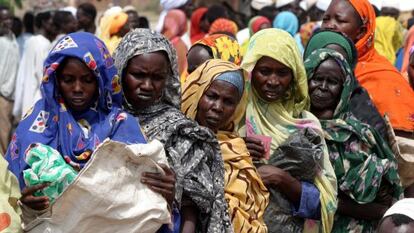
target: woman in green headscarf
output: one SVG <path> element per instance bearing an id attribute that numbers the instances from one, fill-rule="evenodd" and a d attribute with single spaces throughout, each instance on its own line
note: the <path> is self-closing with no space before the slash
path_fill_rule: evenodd
<path id="1" fill-rule="evenodd" d="M 357 83 L 350 66 L 341 54 L 331 49 L 317 49 L 304 61 L 309 81 L 309 93 L 311 100 L 311 110 L 320 120 L 328 147 L 331 162 L 334 167 L 338 181 L 339 203 L 332 232 L 344 233 L 349 232 L 374 232 L 377 223 L 392 203 L 402 197 L 402 189 L 397 171 L 397 163 L 391 150 L 375 129 L 355 118 L 350 110 L 350 100 Z"/>
<path id="2" fill-rule="evenodd" d="M 262 145 L 251 137 L 271 138 L 269 158 L 262 161 L 269 164 L 258 167 L 258 171 L 266 186 L 271 189 L 277 187 L 281 193 L 286 196 L 295 208 L 291 211 L 291 215 L 304 219 L 320 219 L 322 224 L 311 223 L 307 220 L 303 226 L 304 232 L 308 232 L 314 228 L 322 227 L 322 232 L 330 232 L 333 222 L 333 218 L 336 207 L 336 180 L 333 169 L 329 161 L 327 148 L 323 138 L 321 127 L 317 118 L 307 111 L 309 103 L 307 80 L 301 56 L 295 40 L 291 35 L 284 31 L 272 28 L 259 31 L 250 39 L 248 49 L 241 66 L 250 73 L 251 77 L 247 85 L 248 101 L 245 118 L 239 132 L 246 137 L 246 144 L 252 156 L 257 157 L 263 156 L 264 149 Z M 318 143 L 322 151 L 322 156 L 314 158 L 318 166 L 316 175 L 311 182 L 305 182 L 271 162 L 273 161 L 279 148 L 290 140 L 291 136 L 304 130 L 310 130 L 317 133 Z M 268 226 L 270 231 L 275 232 L 279 231 Z M 271 219 L 265 217 L 266 224 Z M 304 203 L 308 204 L 305 208 Z"/>
<path id="3" fill-rule="evenodd" d="M 304 61 L 308 58 L 312 52 L 321 48 L 327 48 L 332 49 L 342 54 L 347 61 L 353 71 L 355 68 L 357 61 L 357 51 L 353 42 L 346 36 L 340 32 L 328 31 L 324 30 L 314 34 L 309 41 L 304 53 Z M 362 87 L 356 79 L 355 88 L 350 100 L 350 110 L 356 118 L 364 123 L 369 124 L 377 130 L 384 139 L 388 140 L 388 136 L 385 121 L 375 106 L 365 88 Z"/>

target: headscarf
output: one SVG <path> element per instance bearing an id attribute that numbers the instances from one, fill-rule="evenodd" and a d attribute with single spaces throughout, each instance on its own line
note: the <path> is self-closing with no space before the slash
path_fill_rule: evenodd
<path id="1" fill-rule="evenodd" d="M 25 187 L 22 173 L 28 166 L 24 160 L 26 151 L 32 143 L 41 143 L 57 150 L 65 159 L 68 163 L 82 167 L 86 164 L 91 154 L 100 143 L 107 138 L 126 143 L 146 143 L 135 118 L 122 111 L 122 90 L 120 80 L 116 73 L 113 60 L 103 42 L 90 33 L 78 32 L 62 37 L 50 52 L 44 66 L 44 75 L 41 85 L 42 97 L 26 115 L 20 123 L 10 143 L 6 157 L 9 162 L 9 168 L 19 179 L 21 188 Z M 72 113 L 66 106 L 58 89 L 56 71 L 61 63 L 68 57 L 76 58 L 84 62 L 94 73 L 97 79 L 99 93 L 96 103 L 83 113 Z"/>
<path id="2" fill-rule="evenodd" d="M 271 22 L 266 17 L 262 16 L 255 16 L 250 20 L 248 25 L 250 36 L 251 36 L 260 30 L 260 28 L 262 25 L 267 23 L 267 24 L 271 25 Z"/>
<path id="3" fill-rule="evenodd" d="M 218 18 L 220 19 L 216 19 L 211 25 L 209 30 L 209 34 L 222 33 L 228 33 L 235 36 L 236 35 L 238 31 L 238 27 L 236 23 L 233 21 L 228 19 L 222 18 Z"/>
<path id="4" fill-rule="evenodd" d="M 164 25 L 162 30 L 162 34 L 174 43 L 173 41 L 177 38 L 179 38 L 185 34 L 187 30 L 187 25 L 186 16 L 184 12 L 180 10 L 176 9 L 172 9 L 174 10 L 169 10 L 165 17 L 164 21 Z"/>
<path id="5" fill-rule="evenodd" d="M 375 13 L 371 4 L 366 0 L 348 0 L 358 13 L 367 29 L 365 35 L 355 44 L 358 52 L 358 63 L 355 70 L 355 75 L 362 86 L 367 90 L 380 113 L 388 115 L 394 129 L 410 132 L 414 132 L 414 92 L 402 76 L 391 63 L 382 56 L 378 54 L 374 47 L 375 19 Z"/>
<path id="6" fill-rule="evenodd" d="M 165 37 L 158 33 L 149 29 L 134 29 L 125 35 L 115 52 L 114 56 L 115 60 L 115 65 L 118 70 L 118 75 L 121 77 L 130 59 L 138 55 L 145 54 L 157 51 L 162 51 L 166 53 L 169 59 L 171 67 L 171 71 L 170 75 L 167 79 L 166 87 L 160 101 L 161 102 L 177 108 L 180 108 L 181 99 L 179 79 L 176 54 L 175 50 L 171 48 L 171 45 Z M 126 104 L 127 111 L 133 112 L 137 112 L 130 104 Z"/>
<path id="7" fill-rule="evenodd" d="M 130 59 L 139 55 L 161 51 L 166 53 L 170 64 L 171 70 L 166 82 L 161 99 L 149 107 L 140 110 L 136 109 L 124 99 L 124 106 L 129 112 L 138 117 L 145 133 L 149 140 L 157 139 L 163 143 L 168 160 L 176 175 L 175 198 L 179 206 L 186 205 L 182 199 L 183 196 L 190 199 L 197 207 L 199 211 L 198 222 L 198 228 L 202 232 L 222 233 L 229 232 L 231 225 L 224 196 L 224 167 L 215 135 L 205 127 L 201 127 L 195 122 L 185 117 L 180 110 L 181 102 L 181 96 L 176 53 L 171 43 L 161 34 L 148 29 L 135 29 L 126 34 L 115 53 L 115 64 L 121 77 Z"/>
<path id="8" fill-rule="evenodd" d="M 373 103 L 367 91 L 357 82 L 354 90 L 353 90 L 349 106 L 350 106 L 350 110 L 355 117 L 362 122 L 370 125 L 378 131 L 383 138 L 388 138 L 388 135 L 385 121 Z M 356 66 L 358 57 L 356 49 L 352 41 L 340 32 L 326 31 L 320 31 L 312 36 L 305 50 L 304 59 L 308 58 L 312 52 L 332 44 L 338 45 L 347 53 L 347 63 L 351 65 L 352 71 Z"/>
<path id="9" fill-rule="evenodd" d="M 395 64 L 397 51 L 401 48 L 403 40 L 403 29 L 401 24 L 397 20 L 392 17 L 388 16 L 380 16 L 376 18 L 375 44 L 375 48 L 379 54 L 387 58 L 387 60 L 391 62 L 391 64 Z"/>
<path id="10" fill-rule="evenodd" d="M 287 11 L 282 11 L 284 12 L 280 12 L 276 17 L 273 22 L 273 27 L 276 28 L 281 29 L 289 33 L 292 37 L 295 36 L 298 31 L 299 27 L 299 21 L 297 17 L 291 12 Z"/>
<path id="11" fill-rule="evenodd" d="M 235 127 L 243 117 L 245 107 L 246 93 L 244 90 L 244 93 L 235 111 L 222 131 L 218 131 L 216 135 L 219 141 L 226 171 L 225 176 L 225 196 L 229 206 L 229 213 L 232 218 L 233 227 L 235 232 L 268 232 L 263 219 L 263 215 L 269 200 L 269 195 L 256 169 L 253 164 L 246 146 L 243 140 L 235 131 Z M 241 72 L 240 68 L 233 63 L 216 59 L 206 61 L 189 76 L 184 85 L 183 90 L 183 101 L 181 110 L 191 119 L 195 119 L 197 114 L 199 101 L 215 80 L 219 79 L 224 74 L 231 72 Z"/>
<path id="12" fill-rule="evenodd" d="M 407 31 L 406 38 L 404 44 L 404 49 L 403 64 L 401 69 L 401 73 L 403 73 L 407 72 L 408 66 L 409 66 L 410 50 L 414 44 L 414 27 L 411 27 L 408 32 Z"/>
<path id="13" fill-rule="evenodd" d="M 161 32 L 164 24 L 164 20 L 167 13 L 170 10 L 179 8 L 183 6 L 189 2 L 189 0 L 160 0 L 160 4 L 163 10 L 162 11 L 160 14 L 158 22 L 155 30 L 158 32 Z"/>
<path id="14" fill-rule="evenodd" d="M 302 43 L 306 47 L 309 40 L 313 34 L 316 29 L 318 28 L 318 24 L 315 22 L 307 22 L 301 26 L 299 31 Z"/>
<path id="15" fill-rule="evenodd" d="M 289 33 L 294 38 L 301 53 L 302 54 L 304 50 L 302 43 L 302 41 L 299 34 L 297 34 L 299 29 L 299 22 L 298 17 L 291 12 L 287 11 L 286 11 L 279 13 L 276 17 L 273 22 L 273 27 L 276 28 L 281 29 Z"/>
<path id="16" fill-rule="evenodd" d="M 250 73 L 254 68 L 258 60 L 265 56 L 272 58 L 292 69 L 292 77 L 291 85 L 285 97 L 280 101 L 269 103 L 260 98 L 249 82 L 247 85 L 249 96 L 246 113 L 245 124 L 238 132 L 245 130 L 246 125 L 250 125 L 255 134 L 270 136 L 272 137 L 271 148 L 271 154 L 288 139 L 290 135 L 300 129 L 306 128 L 310 128 L 317 132 L 323 141 L 322 130 L 317 118 L 307 111 L 310 102 L 306 75 L 299 50 L 293 38 L 286 32 L 281 29 L 264 29 L 255 34 L 250 40 L 248 49 L 241 66 Z M 336 203 L 336 179 L 325 148 L 325 155 L 318 161 L 323 173 L 317 175 L 314 182 L 320 192 L 323 232 L 329 232 L 332 227 Z M 305 233 L 309 230 L 309 225 L 305 224 Z M 312 227 L 318 227 L 315 223 Z"/>
<path id="17" fill-rule="evenodd" d="M 329 59 L 333 59 L 340 66 L 345 78 L 341 95 L 340 100 L 334 112 L 332 120 L 321 120 L 322 125 L 329 150 L 330 158 L 335 170 L 338 181 L 338 188 L 353 200 L 360 204 L 365 204 L 374 202 L 380 196 L 381 189 L 386 186 L 385 181 L 391 185 L 387 193 L 393 197 L 394 201 L 399 200 L 402 196 L 403 191 L 397 171 L 397 162 L 392 151 L 380 135 L 370 126 L 361 122 L 355 118 L 349 110 L 349 105 L 352 94 L 356 86 L 357 82 L 349 65 L 342 55 L 331 49 L 320 49 L 315 51 L 306 59 L 305 64 L 309 80 L 313 78 L 314 74 L 321 63 Z M 333 232 L 347 232 L 355 229 L 359 229 L 363 232 L 374 232 L 376 225 L 376 221 L 367 221 L 355 219 L 337 214 L 335 221 Z M 347 166 L 347 164 L 352 164 L 352 166 Z"/>
<path id="18" fill-rule="evenodd" d="M 231 62 L 237 65 L 240 65 L 241 61 L 240 47 L 236 39 L 227 35 L 221 34 L 214 34 L 206 37 L 194 43 L 193 47 L 197 45 L 202 45 L 208 47 L 211 51 L 214 59 L 220 59 Z"/>
<path id="19" fill-rule="evenodd" d="M 200 24 L 202 18 L 208 10 L 208 8 L 206 7 L 200 7 L 193 12 L 191 18 L 191 23 L 190 34 L 191 42 L 192 44 L 199 40 L 203 38 L 206 34 L 205 32 L 201 31 Z"/>
<path id="20" fill-rule="evenodd" d="M 111 55 L 119 43 L 121 39 L 120 37 L 116 35 L 123 26 L 127 23 L 128 15 L 122 11 L 122 8 L 118 7 L 113 7 L 106 10 L 100 21 L 98 37 L 103 40 L 109 51 Z"/>
<path id="21" fill-rule="evenodd" d="M 313 52 L 318 49 L 323 48 L 331 44 L 336 44 L 343 48 L 347 55 L 347 61 L 350 65 L 353 70 L 357 64 L 358 55 L 355 47 L 349 39 L 340 32 L 328 31 L 321 31 L 314 34 L 310 39 L 306 47 L 304 54 L 304 60 Z"/>
<path id="22" fill-rule="evenodd" d="M 123 26 L 127 23 L 128 17 L 128 15 L 127 14 L 123 12 L 118 12 L 120 13 L 115 14 L 112 19 L 109 26 L 109 30 L 110 36 L 117 34 Z"/>
<path id="23" fill-rule="evenodd" d="M 414 198 L 405 198 L 397 202 L 388 209 L 384 215 L 385 216 L 382 218 L 387 218 L 386 217 L 398 214 L 407 216 L 408 217 L 412 220 L 414 220 Z"/>

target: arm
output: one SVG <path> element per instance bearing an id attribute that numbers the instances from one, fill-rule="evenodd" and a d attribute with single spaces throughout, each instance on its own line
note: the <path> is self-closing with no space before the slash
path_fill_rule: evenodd
<path id="1" fill-rule="evenodd" d="M 183 202 L 181 210 L 182 214 L 181 232 L 184 233 L 194 233 L 196 229 L 198 212 L 197 206 L 187 197 L 183 196 Z"/>
<path id="2" fill-rule="evenodd" d="M 343 193 L 340 193 L 338 198 L 339 198 L 337 214 L 338 213 L 342 215 L 349 216 L 357 219 L 366 220 L 379 220 L 382 218 L 386 211 L 389 207 L 385 205 L 377 203 L 360 204 L 356 202 L 347 196 Z"/>

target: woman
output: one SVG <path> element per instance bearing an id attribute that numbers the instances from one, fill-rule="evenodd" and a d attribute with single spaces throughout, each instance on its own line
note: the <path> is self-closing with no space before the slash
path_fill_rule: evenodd
<path id="1" fill-rule="evenodd" d="M 248 26 L 249 34 L 249 38 L 250 38 L 257 32 L 263 29 L 270 28 L 272 27 L 271 23 L 266 17 L 262 16 L 255 16 L 249 21 Z M 245 54 L 249 43 L 249 39 L 247 39 L 242 45 L 241 50 L 241 54 L 243 55 Z"/>
<path id="2" fill-rule="evenodd" d="M 109 52 L 112 54 L 119 43 L 121 39 L 129 30 L 128 19 L 128 15 L 122 11 L 121 7 L 112 7 L 105 12 L 100 22 L 99 31 L 100 29 L 99 38 L 103 40 L 108 48 Z"/>
<path id="3" fill-rule="evenodd" d="M 380 16 L 376 18 L 375 39 L 375 48 L 379 54 L 383 56 L 392 64 L 396 64 L 396 56 L 398 51 L 401 47 L 403 42 L 403 30 L 404 30 L 402 26 L 398 20 L 390 16 Z"/>
<path id="4" fill-rule="evenodd" d="M 179 74 L 185 71 L 187 65 L 186 63 L 186 59 L 187 47 L 181 38 L 185 34 L 187 30 L 187 22 L 185 13 L 183 11 L 176 9 L 172 9 L 174 10 L 169 10 L 165 17 L 164 21 L 164 25 L 162 30 L 162 34 L 172 43 L 177 52 Z"/>
<path id="5" fill-rule="evenodd" d="M 179 79 L 175 51 L 167 39 L 160 34 L 148 29 L 137 29 L 128 33 L 121 42 L 115 53 L 115 64 L 121 77 L 123 86 L 125 91 L 124 106 L 128 112 L 139 118 L 141 126 L 149 140 L 157 139 L 163 143 L 170 164 L 176 174 L 175 200 L 182 216 L 182 232 L 194 232 L 196 227 L 198 232 L 226 232 L 231 226 L 224 197 L 224 169 L 217 142 L 213 133 L 195 122 L 185 117 L 180 110 L 181 96 Z"/>
<path id="6" fill-rule="evenodd" d="M 103 42 L 89 33 L 80 32 L 67 35 L 61 39 L 51 51 L 45 62 L 44 75 L 41 86 L 42 97 L 26 115 L 17 128 L 8 149 L 6 157 L 9 163 L 9 169 L 18 177 L 22 193 L 21 202 L 33 210 L 45 210 L 50 206 L 49 198 L 45 196 L 34 196 L 35 192 L 44 188 L 47 184 L 25 187 L 22 172 L 29 167 L 25 161 L 25 154 L 33 143 L 39 143 L 53 148 L 58 151 L 68 164 L 78 169 L 82 169 L 97 146 L 107 138 L 128 144 L 141 143 L 146 143 L 145 139 L 135 118 L 122 110 L 122 91 L 119 78 L 116 73 L 113 60 Z M 164 176 L 156 176 L 152 172 L 145 177 L 150 188 L 164 196 L 169 201 L 173 195 L 174 175 Z M 169 174 L 173 174 L 165 165 L 163 169 Z"/>
<path id="7" fill-rule="evenodd" d="M 234 21 L 224 18 L 218 18 L 212 23 L 210 27 L 209 32 L 210 35 L 215 34 L 225 34 L 230 36 L 234 38 L 236 38 L 236 35 L 238 31 L 238 27 L 237 25 Z"/>
<path id="8" fill-rule="evenodd" d="M 267 232 L 266 226 L 263 220 L 263 214 L 269 200 L 269 195 L 266 188 L 258 175 L 257 171 L 253 164 L 246 146 L 243 140 L 235 131 L 235 127 L 239 122 L 244 114 L 246 95 L 244 88 L 244 81 L 243 74 L 239 67 L 232 63 L 216 59 L 212 59 L 204 63 L 195 71 L 189 76 L 184 85 L 183 92 L 183 102 L 181 108 L 184 113 L 190 118 L 195 120 L 201 125 L 209 128 L 215 132 L 220 144 L 222 156 L 225 166 L 225 197 L 229 205 L 229 213 L 232 218 L 234 232 Z"/>
<path id="9" fill-rule="evenodd" d="M 355 75 L 361 86 L 367 90 L 376 107 L 382 115 L 387 114 L 397 135 L 411 137 L 414 130 L 414 93 L 398 71 L 385 58 L 378 54 L 374 47 L 375 21 L 375 12 L 368 0 L 333 0 L 325 13 L 322 24 L 322 28 L 341 32 L 348 36 L 355 44 L 358 52 L 358 62 L 355 71 Z"/>
<path id="10" fill-rule="evenodd" d="M 309 41 L 304 53 L 304 59 L 306 60 L 313 51 L 323 48 L 330 48 L 342 54 L 350 66 L 353 71 L 357 63 L 358 57 L 356 49 L 352 41 L 342 33 L 331 31 L 321 31 L 314 34 Z M 372 101 L 367 91 L 357 81 L 355 89 L 352 93 L 350 106 L 350 110 L 355 117 L 362 122 L 370 125 L 377 130 L 384 139 L 388 141 L 388 136 L 386 123 Z"/>
<path id="11" fill-rule="evenodd" d="M 329 151 L 331 162 L 334 167 L 338 181 L 339 197 L 339 203 L 332 232 L 375 232 L 376 226 L 378 222 L 392 203 L 402 197 L 402 189 L 397 170 L 397 162 L 391 150 L 379 134 L 370 126 L 361 122 L 353 116 L 349 105 L 351 96 L 357 85 L 357 82 L 349 65 L 342 55 L 330 49 L 320 49 L 315 51 L 306 59 L 305 64 L 309 82 L 309 94 L 311 98 L 311 111 L 320 119 Z"/>
<path id="12" fill-rule="evenodd" d="M 187 57 L 188 68 L 187 69 L 188 74 L 190 74 L 195 70 L 202 64 L 209 59 L 220 59 L 232 62 L 237 65 L 240 65 L 241 62 L 240 47 L 236 39 L 226 35 L 222 34 L 213 34 L 215 35 L 210 35 L 198 41 L 192 46 L 188 52 Z"/>
<path id="13" fill-rule="evenodd" d="M 291 12 L 289 11 L 283 11 L 285 12 L 280 12 L 276 17 L 273 22 L 273 28 L 276 28 L 281 29 L 287 32 L 293 37 L 294 37 L 299 49 L 302 54 L 304 50 L 300 34 L 298 34 L 299 26 L 299 20 L 297 16 Z"/>
<path id="14" fill-rule="evenodd" d="M 336 181 L 333 169 L 329 161 L 320 126 L 318 120 L 310 113 L 306 111 L 309 104 L 309 97 L 307 93 L 307 87 L 306 76 L 300 54 L 294 39 L 287 33 L 278 29 L 264 29 L 253 36 L 250 41 L 249 48 L 241 66 L 251 73 L 251 84 L 248 84 L 249 100 L 247 105 L 246 116 L 243 126 L 239 131 L 244 137 L 249 132 L 254 135 L 265 135 L 271 137 L 270 150 L 270 156 L 282 145 L 286 142 L 289 137 L 302 129 L 310 129 L 318 133 L 318 137 L 323 149 L 323 156 L 316 160 L 320 168 L 313 182 L 302 182 L 283 170 L 271 165 L 265 165 L 258 168 L 259 173 L 267 187 L 278 187 L 286 196 L 294 207 L 291 212 L 292 216 L 297 216 L 303 219 L 321 219 L 322 232 L 330 232 L 336 205 Z M 265 150 L 260 141 L 247 137 L 246 142 L 253 157 L 262 157 Z M 317 228 L 319 224 L 310 224 L 308 220 L 304 226 L 305 233 L 312 228 Z M 302 204 L 309 203 L 307 207 Z"/>
<path id="15" fill-rule="evenodd" d="M 193 44 L 197 41 L 203 38 L 204 38 L 207 33 L 209 28 L 208 27 L 204 20 L 206 12 L 208 11 L 208 7 L 200 7 L 193 12 L 191 16 L 191 22 L 190 35 L 191 43 Z"/>

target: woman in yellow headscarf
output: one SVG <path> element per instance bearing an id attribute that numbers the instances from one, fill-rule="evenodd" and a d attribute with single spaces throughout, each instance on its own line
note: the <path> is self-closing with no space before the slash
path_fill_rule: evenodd
<path id="1" fill-rule="evenodd" d="M 333 219 L 337 204 L 336 193 L 336 181 L 335 174 L 329 160 L 328 153 L 321 126 L 317 118 L 307 111 L 309 107 L 309 101 L 307 79 L 299 49 L 293 37 L 286 32 L 278 29 L 264 29 L 255 34 L 250 40 L 248 49 L 241 66 L 247 71 L 251 73 L 251 78 L 247 85 L 248 97 L 246 116 L 239 131 L 244 136 L 271 136 L 270 148 L 266 149 L 257 140 L 250 137 L 246 137 L 246 143 L 253 156 L 262 157 L 267 150 L 271 156 L 261 161 L 266 164 L 259 167 L 258 171 L 264 182 L 271 191 L 271 203 L 268 207 L 272 206 L 272 189 L 276 186 L 289 200 L 294 208 L 288 214 L 292 216 L 279 221 L 289 223 L 296 231 L 301 228 L 306 232 L 311 232 L 320 226 L 325 233 L 330 232 L 333 224 Z M 309 140 L 309 144 L 321 151 L 313 160 L 317 163 L 313 180 L 307 181 L 282 169 L 273 162 L 277 157 L 282 147 L 291 146 L 292 137 L 299 137 L 300 141 Z M 297 152 L 297 157 L 301 158 L 303 153 L 299 146 L 291 148 Z M 275 222 L 274 216 L 267 216 L 267 210 L 265 216 L 266 223 Z M 321 224 L 311 223 L 309 219 L 321 219 Z M 314 139 L 307 138 L 307 132 L 312 132 Z M 272 229 L 273 232 L 278 232 L 282 229 Z M 279 227 L 285 227 L 279 222 Z M 296 218 L 303 218 L 302 222 Z"/>
<path id="2" fill-rule="evenodd" d="M 376 18 L 375 41 L 374 46 L 380 55 L 382 55 L 387 58 L 387 60 L 391 62 L 391 64 L 395 64 L 397 51 L 402 47 L 403 41 L 403 28 L 399 21 L 392 17 L 388 16 L 380 16 Z"/>
<path id="3" fill-rule="evenodd" d="M 122 11 L 121 7 L 112 7 L 106 11 L 101 19 L 99 29 L 100 33 L 98 35 L 99 38 L 103 40 L 107 47 L 112 55 L 124 35 L 129 32 L 130 29 L 128 23 L 127 25 L 128 19 L 128 15 Z"/>
<path id="4" fill-rule="evenodd" d="M 184 84 L 182 98 L 182 103 L 181 110 L 190 118 L 195 120 L 201 125 L 209 128 L 216 133 L 220 146 L 225 168 L 225 197 L 229 207 L 229 215 L 231 216 L 234 232 L 268 232 L 263 220 L 263 214 L 267 206 L 269 199 L 269 195 L 253 164 L 245 143 L 235 130 L 235 127 L 243 117 L 245 106 L 246 97 L 244 75 L 238 66 L 230 62 L 217 59 L 211 59 L 204 63 L 199 67 L 189 76 Z"/>

